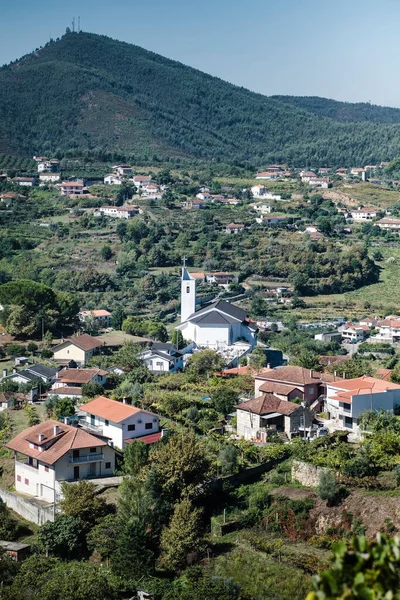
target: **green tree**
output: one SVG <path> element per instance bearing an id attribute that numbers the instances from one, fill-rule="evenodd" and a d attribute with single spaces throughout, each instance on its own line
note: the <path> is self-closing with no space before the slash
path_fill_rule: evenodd
<path id="1" fill-rule="evenodd" d="M 118 306 L 113 310 L 111 318 L 111 324 L 112 328 L 117 330 L 121 330 L 123 321 L 124 319 L 124 311 L 122 307 Z"/>
<path id="2" fill-rule="evenodd" d="M 117 547 L 117 541 L 122 527 L 122 523 L 115 514 L 109 514 L 100 520 L 89 532 L 87 536 L 87 545 L 89 550 L 93 552 L 95 551 L 99 553 L 102 559 L 107 561 L 107 565 L 108 567 L 110 557 L 113 555 Z"/>
<path id="3" fill-rule="evenodd" d="M 17 523 L 11 514 L 4 501 L 0 499 L 0 540 L 12 541 L 16 539 L 17 531 Z"/>
<path id="4" fill-rule="evenodd" d="M 61 420 L 61 417 L 66 417 L 71 416 L 75 414 L 75 401 L 71 398 L 61 398 L 56 402 L 55 409 L 55 415 L 57 420 Z"/>
<path id="5" fill-rule="evenodd" d="M 225 445 L 220 449 L 218 457 L 218 461 L 221 467 L 221 472 L 223 476 L 230 475 L 234 473 L 238 470 L 239 456 L 239 450 L 235 446 L 231 445 Z"/>
<path id="6" fill-rule="evenodd" d="M 86 550 L 86 544 L 84 530 L 85 524 L 80 518 L 65 514 L 56 516 L 54 523 L 49 521 L 42 525 L 38 534 L 38 544 L 42 551 L 59 558 L 70 560 L 72 557 L 77 558 L 83 556 Z"/>
<path id="7" fill-rule="evenodd" d="M 107 261 L 111 259 L 112 255 L 113 255 L 112 250 L 110 245 L 107 244 L 103 246 L 101 250 L 101 255 L 103 259 L 103 260 Z"/>
<path id="8" fill-rule="evenodd" d="M 178 350 L 184 348 L 186 344 L 181 331 L 175 329 L 173 333 L 172 332 L 172 337 L 171 339 L 172 343 L 176 345 Z"/>
<path id="9" fill-rule="evenodd" d="M 128 444 L 124 451 L 124 472 L 130 475 L 138 475 L 142 468 L 147 464 L 149 451 L 149 446 L 143 442 L 138 441 Z"/>
<path id="10" fill-rule="evenodd" d="M 182 496 L 189 497 L 193 496 L 201 491 L 197 488 L 203 482 L 209 470 L 210 465 L 204 453 L 204 449 L 193 433 L 175 433 L 168 436 L 167 442 L 156 446 L 150 455 L 149 463 L 158 476 L 161 483 L 163 494 L 168 501 L 173 502 L 179 500 Z"/>
<path id="11" fill-rule="evenodd" d="M 94 398 L 103 394 L 104 390 L 103 386 L 96 382 L 91 382 L 84 384 L 82 387 L 82 395 L 87 397 L 90 398 Z"/>
<path id="12" fill-rule="evenodd" d="M 181 502 L 176 504 L 174 510 L 169 526 L 163 530 L 161 538 L 161 558 L 163 563 L 169 568 L 176 571 L 181 570 L 187 563 L 189 553 L 196 553 L 202 550 L 203 546 L 203 540 L 202 538 L 203 530 L 201 518 L 201 510 L 194 507 L 191 501 L 184 498 Z"/>
<path id="13" fill-rule="evenodd" d="M 266 366 L 267 357 L 266 356 L 266 350 L 261 347 L 256 347 L 253 351 L 249 356 L 249 361 L 248 363 L 250 367 L 258 371 L 259 370 Z"/>
<path id="14" fill-rule="evenodd" d="M 154 557 L 153 553 L 147 544 L 147 534 L 144 522 L 136 517 L 132 517 L 123 527 L 118 536 L 115 552 L 111 555 L 111 567 L 114 573 L 119 576 L 129 580 L 138 580 L 143 577 L 144 573 L 149 572 L 154 563 Z"/>
<path id="15" fill-rule="evenodd" d="M 218 353 L 212 350 L 203 350 L 191 356 L 187 363 L 187 367 L 189 374 L 198 377 L 210 375 L 214 372 L 220 371 L 224 365 L 224 360 Z"/>
<path id="16" fill-rule="evenodd" d="M 369 541 L 363 536 L 353 538 L 349 545 L 342 542 L 335 547 L 331 568 L 314 577 L 313 582 L 315 590 L 307 595 L 307 600 L 335 600 L 340 599 L 345 600 L 360 599 L 382 600 L 392 598 L 399 598 L 400 580 L 400 538 L 393 539 L 379 533 L 375 541 Z"/>
<path id="17" fill-rule="evenodd" d="M 212 401 L 216 410 L 224 415 L 227 415 L 233 411 L 234 407 L 238 404 L 239 398 L 238 393 L 230 389 L 225 387 L 221 387 L 221 388 L 212 393 Z"/>
<path id="18" fill-rule="evenodd" d="M 318 485 L 317 490 L 318 496 L 323 500 L 327 500 L 328 505 L 333 504 L 337 496 L 338 492 L 338 486 L 335 477 L 331 471 L 323 471 L 320 476 Z"/>
<path id="19" fill-rule="evenodd" d="M 91 482 L 84 480 L 80 480 L 77 484 L 71 485 L 63 481 L 61 485 L 63 498 L 60 503 L 60 507 L 64 514 L 71 517 L 79 518 L 85 530 L 89 529 L 103 517 L 104 517 L 108 509 L 107 505 L 96 493 L 96 488 Z"/>

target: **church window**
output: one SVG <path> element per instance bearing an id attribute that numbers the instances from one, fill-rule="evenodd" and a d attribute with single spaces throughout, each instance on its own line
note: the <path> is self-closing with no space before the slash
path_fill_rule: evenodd
<path id="1" fill-rule="evenodd" d="M 190 286 L 187 286 L 186 289 L 186 293 L 190 293 Z"/>

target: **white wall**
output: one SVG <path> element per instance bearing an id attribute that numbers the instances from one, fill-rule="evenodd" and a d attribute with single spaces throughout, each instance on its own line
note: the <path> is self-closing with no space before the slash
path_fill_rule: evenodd
<path id="1" fill-rule="evenodd" d="M 123 449 L 124 445 L 124 439 L 130 439 L 159 432 L 159 420 L 158 416 L 144 411 L 139 412 L 125 419 L 118 424 L 108 420 L 108 426 L 105 419 L 101 417 L 95 416 L 94 421 L 94 425 L 102 429 L 103 435 L 109 437 L 115 447 Z M 92 422 L 89 414 L 86 414 L 86 423 L 92 424 Z M 146 423 L 151 423 L 151 429 L 146 429 Z M 136 427 L 132 430 L 128 429 L 129 425 L 133 425 Z M 84 411 L 84 406 L 82 406 L 80 410 Z"/>
<path id="2" fill-rule="evenodd" d="M 243 410 L 237 409 L 236 413 L 237 419 L 237 434 L 247 440 L 251 440 L 251 439 L 256 437 L 256 433 L 260 428 L 260 416 Z"/>

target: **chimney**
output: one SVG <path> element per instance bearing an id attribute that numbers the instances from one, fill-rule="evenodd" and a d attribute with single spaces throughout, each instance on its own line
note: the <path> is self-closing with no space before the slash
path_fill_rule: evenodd
<path id="1" fill-rule="evenodd" d="M 123 405 L 124 404 L 127 404 L 127 399 L 124 397 L 122 400 Z"/>
<path id="2" fill-rule="evenodd" d="M 2 373 L 3 379 L 5 376 L 6 378 L 8 374 L 8 370 L 7 369 L 3 369 Z"/>
<path id="3" fill-rule="evenodd" d="M 39 432 L 38 437 L 39 442 L 43 441 L 45 437 L 44 434 L 40 433 Z"/>
<path id="4" fill-rule="evenodd" d="M 15 368 L 14 367 L 12 371 L 14 375 L 15 374 L 17 373 L 17 369 Z"/>
<path id="5" fill-rule="evenodd" d="M 343 372 L 343 379 L 346 379 L 346 374 L 347 373 Z"/>
<path id="6" fill-rule="evenodd" d="M 269 363 L 267 363 L 267 368 L 270 369 L 271 369 L 271 364 Z"/>
<path id="7" fill-rule="evenodd" d="M 53 431 L 54 435 L 55 436 L 56 436 L 60 433 L 60 429 L 58 425 L 54 425 Z"/>

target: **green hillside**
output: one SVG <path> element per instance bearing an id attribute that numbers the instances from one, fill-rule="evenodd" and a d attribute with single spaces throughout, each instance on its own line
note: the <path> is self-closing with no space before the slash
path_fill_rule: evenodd
<path id="1" fill-rule="evenodd" d="M 102 36 L 83 33 L 70 33 L 27 56 L 0 69 L 0 153 L 30 155 L 37 153 L 79 154 L 89 151 L 101 154 L 107 152 L 128 158 L 158 155 L 162 157 L 180 156 L 227 161 L 248 161 L 259 167 L 270 161 L 287 162 L 292 165 L 349 165 L 388 159 L 400 155 L 400 126 L 371 123 L 339 123 L 323 116 L 316 115 L 281 101 L 254 93 L 138 47 Z"/>
<path id="2" fill-rule="evenodd" d="M 373 105 L 369 103 L 358 103 L 342 102 L 315 96 L 278 96 L 270 97 L 287 104 L 307 111 L 316 115 L 326 117 L 341 122 L 366 122 L 382 124 L 400 124 L 400 109 L 382 106 Z"/>

